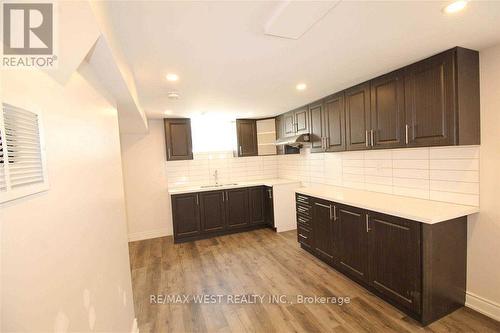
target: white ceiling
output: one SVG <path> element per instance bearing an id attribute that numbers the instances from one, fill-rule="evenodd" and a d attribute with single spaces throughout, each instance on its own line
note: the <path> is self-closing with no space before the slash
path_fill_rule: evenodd
<path id="1" fill-rule="evenodd" d="M 274 115 L 308 103 L 334 92 L 457 45 L 479 50 L 500 42 L 500 1 L 474 1 L 469 3 L 465 11 L 452 15 L 443 14 L 442 9 L 447 2 L 398 2 L 344 1 L 337 5 L 298 40 L 275 37 L 264 34 L 266 25 L 279 6 L 280 2 L 224 2 L 110 1 L 106 3 L 109 22 L 115 33 L 135 77 L 140 102 L 149 118 L 164 117 L 163 111 L 169 109 L 177 116 L 193 116 L 200 113 L 224 112 L 230 117 L 257 117 Z M 178 74 L 181 79 L 175 83 L 167 82 L 165 75 L 171 72 Z M 166 95 L 175 89 L 182 96 L 179 100 L 169 100 Z M 294 88 L 299 81 L 307 84 L 307 90 L 300 92 Z"/>

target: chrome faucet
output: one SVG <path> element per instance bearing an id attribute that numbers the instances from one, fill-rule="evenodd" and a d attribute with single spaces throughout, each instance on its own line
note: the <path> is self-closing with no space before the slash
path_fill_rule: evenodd
<path id="1" fill-rule="evenodd" d="M 218 185 L 219 184 L 218 177 L 218 170 L 216 169 L 213 175 L 214 177 L 215 185 Z"/>

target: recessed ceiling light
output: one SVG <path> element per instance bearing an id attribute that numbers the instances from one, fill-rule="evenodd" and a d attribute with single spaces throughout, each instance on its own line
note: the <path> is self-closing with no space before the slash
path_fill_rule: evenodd
<path id="1" fill-rule="evenodd" d="M 173 111 L 171 110 L 165 110 L 163 113 L 166 115 L 172 115 L 173 113 Z"/>
<path id="2" fill-rule="evenodd" d="M 296 85 L 296 89 L 300 91 L 305 90 L 307 87 L 308 86 L 304 83 L 300 83 Z"/>
<path id="3" fill-rule="evenodd" d="M 168 92 L 167 95 L 168 98 L 171 99 L 178 99 L 180 96 L 178 92 Z"/>
<path id="4" fill-rule="evenodd" d="M 452 3 L 451 3 L 444 8 L 444 12 L 448 14 L 452 14 L 460 11 L 464 9 L 467 5 L 467 1 L 465 0 L 460 0 Z"/>
<path id="5" fill-rule="evenodd" d="M 177 81 L 179 78 L 177 74 L 170 73 L 166 75 L 166 79 L 169 81 Z"/>

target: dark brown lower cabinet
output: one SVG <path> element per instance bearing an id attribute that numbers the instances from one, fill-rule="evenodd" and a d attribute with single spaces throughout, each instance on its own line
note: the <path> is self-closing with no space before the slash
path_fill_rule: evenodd
<path id="1" fill-rule="evenodd" d="M 273 193 L 273 188 L 267 185 L 264 189 L 264 194 L 265 200 L 264 198 L 265 206 L 265 222 L 269 227 L 274 228 L 274 214 Z"/>
<path id="2" fill-rule="evenodd" d="M 333 239 L 334 235 L 333 224 L 334 224 L 333 215 L 333 204 L 327 201 L 321 200 L 314 200 L 312 207 L 313 234 L 314 240 L 313 247 L 316 253 L 322 257 L 326 262 L 333 262 L 334 248 Z"/>
<path id="3" fill-rule="evenodd" d="M 200 225 L 199 202 L 199 197 L 198 193 L 182 194 L 172 197 L 172 213 L 176 222 L 174 225 L 174 237 L 187 237 L 198 236 L 201 230 Z"/>
<path id="4" fill-rule="evenodd" d="M 224 191 L 210 191 L 208 192 L 203 192 L 199 193 L 200 205 L 201 227 L 202 232 L 210 232 L 224 230 L 226 225 L 225 220 Z"/>
<path id="5" fill-rule="evenodd" d="M 227 228 L 230 229 L 245 227 L 249 225 L 251 217 L 249 207 L 249 192 L 247 188 L 240 188 L 234 189 L 226 190 L 226 206 Z"/>
<path id="6" fill-rule="evenodd" d="M 336 223 L 336 231 L 335 242 L 338 246 L 338 261 L 340 269 L 345 273 L 355 279 L 363 281 L 368 281 L 369 258 L 368 247 L 367 227 L 366 216 L 363 210 L 358 208 L 343 205 L 339 205 Z"/>
<path id="7" fill-rule="evenodd" d="M 249 206 L 250 212 L 250 223 L 255 224 L 260 224 L 265 223 L 265 207 L 264 186 L 254 187 L 249 189 L 249 194 L 250 202 Z"/>
<path id="8" fill-rule="evenodd" d="M 242 188 L 171 195 L 174 232 L 174 242 L 181 242 L 211 237 L 231 233 L 255 229 L 274 225 L 272 197 L 271 191 L 271 204 L 266 202 L 268 192 L 266 186 L 257 186 L 259 187 Z"/>
<path id="9" fill-rule="evenodd" d="M 298 240 L 302 248 L 308 251 L 421 323 L 427 325 L 463 306 L 465 302 L 467 239 L 467 216 L 434 224 L 427 224 L 336 203 L 308 196 L 296 194 L 297 212 L 297 228 Z M 302 207 L 310 207 L 312 214 L 307 215 L 308 210 Z"/>
<path id="10" fill-rule="evenodd" d="M 421 305 L 421 275 L 420 236 L 421 232 L 420 223 L 417 223 L 396 217 L 375 213 L 368 214 L 369 230 L 373 242 L 371 247 L 372 251 L 371 273 L 370 280 L 374 288 L 389 299 L 400 304 L 405 307 L 414 312 L 418 312 Z"/>

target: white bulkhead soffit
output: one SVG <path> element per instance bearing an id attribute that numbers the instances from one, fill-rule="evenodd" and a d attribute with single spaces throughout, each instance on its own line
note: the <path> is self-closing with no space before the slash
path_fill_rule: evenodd
<path id="1" fill-rule="evenodd" d="M 0 203 L 5 202 L 43 191 L 48 190 L 48 181 L 45 157 L 45 152 L 40 114 L 3 103 L 0 115 Z"/>
<path id="2" fill-rule="evenodd" d="M 319 21 L 341 1 L 339 0 L 335 1 L 286 1 L 280 2 L 271 18 L 268 22 L 265 28 L 265 34 L 283 38 L 298 39 L 306 33 L 313 25 Z"/>

